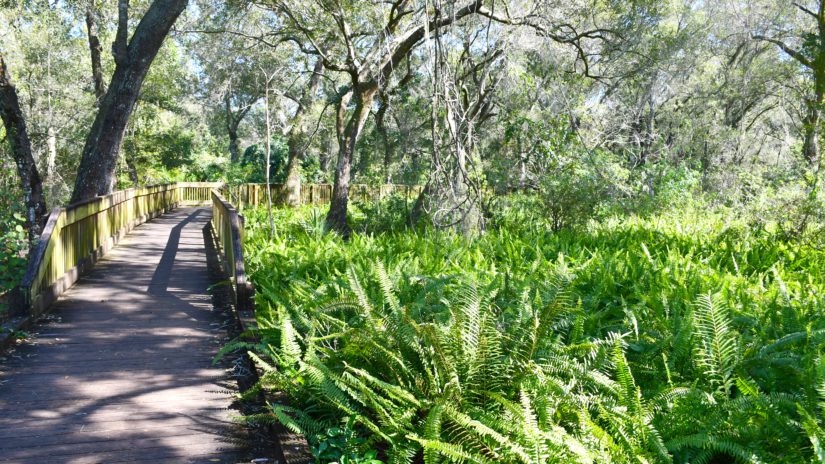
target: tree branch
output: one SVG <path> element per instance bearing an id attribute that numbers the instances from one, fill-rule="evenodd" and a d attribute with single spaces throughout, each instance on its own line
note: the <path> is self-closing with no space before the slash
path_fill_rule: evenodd
<path id="1" fill-rule="evenodd" d="M 791 3 L 802 11 L 813 17 L 813 18 L 818 20 L 819 18 L 817 14 L 806 7 L 796 2 Z"/>
<path id="2" fill-rule="evenodd" d="M 780 40 L 760 35 L 754 34 L 752 35 L 752 39 L 766 41 L 772 43 L 776 45 L 786 53 L 799 62 L 810 69 L 814 68 L 813 67 L 813 63 L 799 51 L 792 48 Z"/>
<path id="3" fill-rule="evenodd" d="M 126 62 L 128 51 L 128 18 L 129 0 L 118 0 L 118 24 L 115 39 L 112 46 L 113 54 L 116 65 L 122 65 Z"/>

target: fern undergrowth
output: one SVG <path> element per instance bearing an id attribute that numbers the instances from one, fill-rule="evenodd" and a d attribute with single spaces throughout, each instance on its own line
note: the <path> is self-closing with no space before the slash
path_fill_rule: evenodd
<path id="1" fill-rule="evenodd" d="M 261 344 L 248 347 L 266 372 L 257 388 L 286 393 L 287 403 L 270 405 L 270 413 L 256 419 L 276 421 L 307 436 L 319 462 L 362 463 L 644 463 L 825 462 L 825 322 L 823 308 L 825 258 L 821 252 L 801 247 L 713 212 L 685 212 L 645 219 L 631 218 L 592 225 L 585 231 L 552 233 L 539 225 L 503 221 L 472 242 L 450 234 L 402 229 L 356 234 L 347 242 L 322 232 L 319 209 L 278 210 L 272 238 L 260 212 L 247 210 L 246 259 L 256 288 Z"/>

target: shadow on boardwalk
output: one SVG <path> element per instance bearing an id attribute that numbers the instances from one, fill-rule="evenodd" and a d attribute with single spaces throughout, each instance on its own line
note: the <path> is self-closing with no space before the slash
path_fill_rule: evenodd
<path id="1" fill-rule="evenodd" d="M 247 431 L 231 421 L 239 412 L 232 409 L 237 387 L 232 360 L 212 366 L 212 358 L 226 341 L 232 318 L 226 311 L 215 307 L 207 290 L 215 276 L 208 268 L 204 232 L 211 213 L 204 209 L 180 209 L 138 227 L 57 303 L 50 318 L 37 326 L 32 340 L 0 359 L 0 462 L 247 462 L 261 451 L 251 451 Z"/>

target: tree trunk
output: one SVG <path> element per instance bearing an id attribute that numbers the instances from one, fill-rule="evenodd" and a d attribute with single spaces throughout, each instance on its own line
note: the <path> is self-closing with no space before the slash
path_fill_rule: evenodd
<path id="1" fill-rule="evenodd" d="M 304 91 L 293 119 L 288 136 L 288 155 L 287 172 L 285 184 L 286 197 L 286 204 L 290 206 L 298 206 L 301 202 L 301 180 L 300 163 L 304 158 L 304 153 L 307 145 L 304 122 L 305 116 L 312 104 L 317 93 L 323 68 L 323 61 L 319 58 L 316 62 L 307 86 Z"/>
<path id="2" fill-rule="evenodd" d="M 814 99 L 806 101 L 807 113 L 803 121 L 803 132 L 804 136 L 803 145 L 803 156 L 809 167 L 817 168 L 819 161 L 819 139 L 820 133 L 819 128 L 823 103 L 825 100 L 825 61 L 825 57 L 815 61 L 814 78 Z"/>
<path id="3" fill-rule="evenodd" d="M 818 159 L 818 143 L 819 133 L 818 128 L 820 116 L 820 111 L 818 107 L 813 101 L 808 104 L 808 111 L 803 123 L 804 126 L 803 155 L 809 166 L 816 166 Z"/>
<path id="4" fill-rule="evenodd" d="M 326 229 L 340 233 L 343 237 L 348 237 L 351 232 L 347 223 L 348 195 L 351 172 L 351 164 L 356 145 L 362 132 L 364 124 L 369 114 L 378 85 L 366 85 L 355 89 L 348 96 L 343 98 L 339 105 L 337 119 L 339 138 L 339 151 L 330 208 L 326 218 Z M 351 96 L 356 98 L 356 106 L 345 127 L 343 125 L 346 114 L 346 108 Z"/>
<path id="5" fill-rule="evenodd" d="M 130 180 L 135 188 L 139 187 L 139 179 L 137 169 L 133 158 L 129 156 L 123 157 L 127 167 L 127 170 Z"/>
<path id="6" fill-rule="evenodd" d="M 235 164 L 239 161 L 240 157 L 240 148 L 239 138 L 237 133 L 236 126 L 234 130 L 230 129 L 228 132 L 229 138 L 230 140 L 228 150 L 229 148 L 231 163 Z"/>
<path id="7" fill-rule="evenodd" d="M 425 213 L 424 209 L 427 199 L 430 195 L 431 183 L 428 181 L 422 189 L 417 197 L 409 216 L 409 222 L 411 227 L 416 227 Z"/>
<path id="8" fill-rule="evenodd" d="M 42 182 L 34 160 L 24 118 L 15 88 L 11 82 L 11 78 L 1 53 L 0 56 L 0 116 L 5 127 L 7 136 L 17 168 L 26 207 L 26 226 L 31 242 L 39 237 L 46 218 L 47 209 L 42 189 Z"/>
<path id="9" fill-rule="evenodd" d="M 455 140 L 451 141 L 451 150 L 455 152 L 456 162 L 456 167 L 452 181 L 452 187 L 453 193 L 450 197 L 450 207 L 457 216 L 455 225 L 462 234 L 468 237 L 475 235 L 481 227 L 480 200 L 475 193 L 471 184 L 471 174 L 468 170 L 469 157 L 473 155 L 473 126 L 471 122 L 460 124 L 459 116 L 449 103 L 445 108 L 445 121 L 451 134 L 456 134 Z"/>
<path id="10" fill-rule="evenodd" d="M 271 162 L 270 164 L 271 154 L 271 130 L 270 115 L 268 91 L 269 82 L 267 82 L 267 87 L 265 90 L 265 121 L 266 127 L 265 134 L 266 138 L 265 143 L 265 177 L 268 213 L 270 229 L 270 236 L 274 235 L 274 222 L 272 210 L 272 204 L 270 178 Z"/>
<path id="11" fill-rule="evenodd" d="M 120 23 L 116 42 L 114 46 L 116 67 L 107 92 L 101 101 L 97 115 L 85 143 L 71 201 L 75 202 L 111 192 L 113 187 L 114 175 L 119 152 L 128 121 L 137 100 L 141 86 L 151 64 L 170 29 L 187 4 L 187 0 L 154 0 L 137 27 L 127 47 L 125 43 L 125 32 L 121 33 L 120 29 L 125 27 L 124 20 Z"/>
<path id="12" fill-rule="evenodd" d="M 55 168 L 57 153 L 57 138 L 55 129 L 50 126 L 47 129 L 47 151 L 46 176 L 47 184 L 54 186 L 55 182 Z M 52 201 L 56 200 L 52 196 Z M 52 193 L 54 193 L 54 189 L 52 188 Z"/>
<path id="13" fill-rule="evenodd" d="M 252 106 L 251 104 L 244 108 L 240 108 L 237 113 L 233 112 L 231 101 L 231 90 L 224 95 L 225 107 L 226 128 L 230 140 L 229 145 L 230 159 L 233 164 L 238 162 L 240 159 L 240 142 L 238 134 L 238 128 L 241 122 Z"/>
<path id="14" fill-rule="evenodd" d="M 106 93 L 105 83 L 103 79 L 103 72 L 101 62 L 101 53 L 102 49 L 98 35 L 97 14 L 95 0 L 89 0 L 86 11 L 85 20 L 87 28 L 88 40 L 91 58 L 92 75 L 94 84 L 94 90 L 97 102 L 100 102 Z"/>
<path id="15" fill-rule="evenodd" d="M 328 131 L 323 131 L 323 147 L 321 152 L 319 156 L 319 162 L 321 170 L 325 176 L 329 173 L 330 169 L 330 163 L 332 156 L 333 149 L 332 148 L 332 144 L 333 138 Z"/>

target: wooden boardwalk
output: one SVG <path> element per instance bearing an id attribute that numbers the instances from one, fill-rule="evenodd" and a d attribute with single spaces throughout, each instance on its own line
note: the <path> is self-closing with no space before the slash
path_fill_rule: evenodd
<path id="1" fill-rule="evenodd" d="M 184 208 L 166 214 L 135 229 L 54 305 L 51 320 L 36 327 L 32 342 L 0 356 L 0 462 L 42 463 L 191 462 L 249 462 L 244 429 L 231 421 L 239 412 L 231 408 L 237 386 L 226 365 L 212 366 L 212 358 L 226 340 L 230 316 L 214 308 L 207 289 L 211 285 L 203 236 L 211 214 L 210 209 Z"/>

